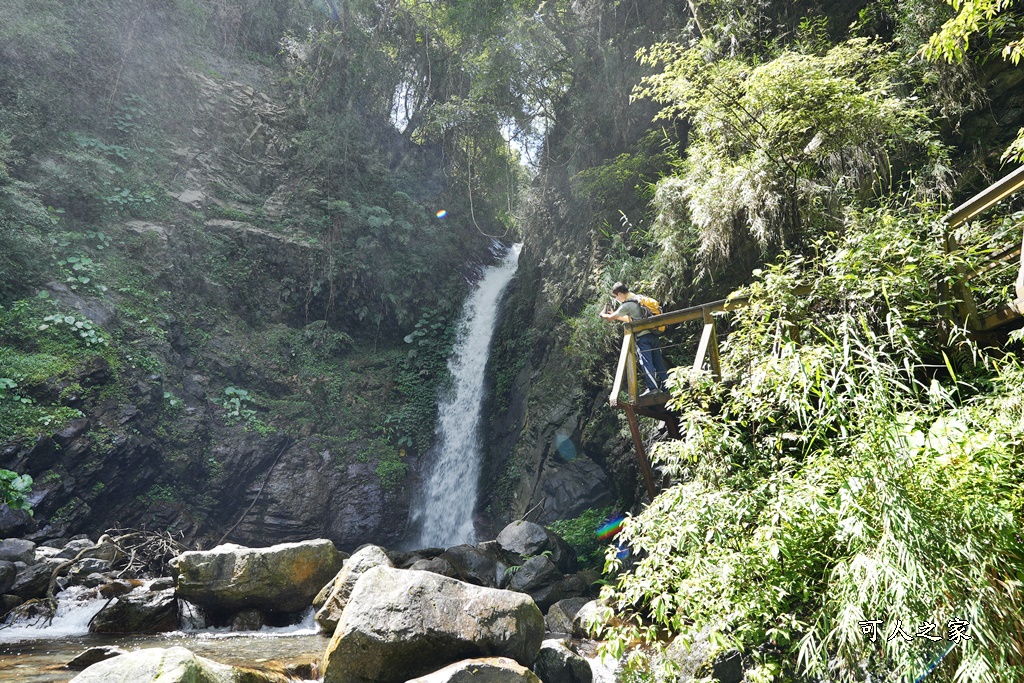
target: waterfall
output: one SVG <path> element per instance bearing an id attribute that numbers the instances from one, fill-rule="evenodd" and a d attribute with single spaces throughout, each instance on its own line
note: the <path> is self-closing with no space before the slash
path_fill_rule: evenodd
<path id="1" fill-rule="evenodd" d="M 485 269 L 483 276 L 465 303 L 448 368 L 452 378 L 452 389 L 439 402 L 435 441 L 427 456 L 430 469 L 423 488 L 411 510 L 410 528 L 418 531 L 418 537 L 412 535 L 416 547 L 442 547 L 475 542 L 473 514 L 476 503 L 481 461 L 479 430 L 480 415 L 484 397 L 484 374 L 502 295 L 516 272 L 521 244 L 512 247 L 501 262 Z"/>

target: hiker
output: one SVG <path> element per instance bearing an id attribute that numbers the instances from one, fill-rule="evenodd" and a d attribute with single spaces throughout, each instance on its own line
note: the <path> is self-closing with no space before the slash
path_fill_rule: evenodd
<path id="1" fill-rule="evenodd" d="M 654 330 L 645 330 L 636 334 L 636 344 L 639 363 L 647 389 L 641 396 L 666 391 L 667 369 L 660 348 L 660 338 Z M 620 304 L 613 312 L 608 305 L 600 315 L 604 320 L 625 322 L 638 321 L 645 317 L 639 301 L 622 282 L 617 282 L 611 289 L 612 295 Z"/>

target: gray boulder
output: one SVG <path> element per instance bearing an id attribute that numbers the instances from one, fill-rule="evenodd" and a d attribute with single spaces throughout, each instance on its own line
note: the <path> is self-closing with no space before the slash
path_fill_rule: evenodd
<path id="1" fill-rule="evenodd" d="M 231 632 L 252 631 L 257 631 L 261 629 L 265 623 L 263 614 L 259 610 L 253 609 L 246 609 L 236 614 L 232 619 L 230 626 Z"/>
<path id="2" fill-rule="evenodd" d="M 421 559 L 414 562 L 408 569 L 426 571 L 457 579 L 457 572 L 448 561 L 440 557 L 429 559 Z"/>
<path id="3" fill-rule="evenodd" d="M 529 594 L 541 609 L 546 609 L 559 600 L 565 597 L 561 587 L 564 577 L 552 561 L 541 554 L 526 561 L 522 566 L 512 577 L 507 588 L 511 590 Z"/>
<path id="4" fill-rule="evenodd" d="M 577 562 L 575 552 L 569 544 L 560 537 L 539 524 L 523 521 L 516 521 L 506 526 L 498 535 L 496 540 L 499 546 L 504 550 L 516 553 L 527 559 L 548 551 L 551 559 L 561 572 L 568 574 L 577 571 Z"/>
<path id="5" fill-rule="evenodd" d="M 172 570 L 176 573 L 178 596 L 212 611 L 233 613 L 249 607 L 272 612 L 296 612 L 308 607 L 318 592 L 341 568 L 342 558 L 330 540 L 320 539 L 299 543 L 287 543 L 265 548 L 247 548 L 231 544 L 219 546 L 211 550 L 186 552 L 171 561 Z"/>
<path id="6" fill-rule="evenodd" d="M 175 646 L 170 648 L 150 648 L 127 653 L 91 665 L 73 679 L 71 683 L 290 683 L 285 674 L 226 665 L 201 657 L 182 647 Z"/>
<path id="7" fill-rule="evenodd" d="M 85 669 L 94 664 L 128 653 L 128 651 L 116 646 L 97 646 L 88 649 L 75 657 L 64 666 L 70 670 L 80 671 Z"/>
<path id="8" fill-rule="evenodd" d="M 43 597 L 46 593 L 52 574 L 62 562 L 58 560 L 47 560 L 20 568 L 14 583 L 8 592 L 18 596 L 25 600 Z"/>
<path id="9" fill-rule="evenodd" d="M 31 564 L 35 562 L 36 544 L 29 540 L 14 538 L 8 538 L 0 541 L 0 560 L 12 562 L 23 562 L 27 564 Z"/>
<path id="10" fill-rule="evenodd" d="M 572 634 L 579 638 L 592 638 L 592 628 L 617 623 L 612 609 L 596 600 L 591 600 L 583 605 L 572 620 Z"/>
<path id="11" fill-rule="evenodd" d="M 355 552 L 344 564 L 339 572 L 321 592 L 327 591 L 327 595 L 314 618 L 326 635 L 332 634 L 348 601 L 355 584 L 365 571 L 377 566 L 392 567 L 391 561 L 383 549 L 374 545 L 368 545 Z"/>
<path id="12" fill-rule="evenodd" d="M 7 593 L 14 584 L 18 572 L 16 567 L 12 562 L 4 560 L 0 560 L 0 594 Z"/>
<path id="13" fill-rule="evenodd" d="M 71 683 L 235 683 L 236 677 L 234 668 L 198 656 L 183 647 L 151 648 L 128 653 L 91 665 L 73 679 Z"/>
<path id="14" fill-rule="evenodd" d="M 95 547 L 94 543 L 87 539 L 77 539 L 69 541 L 56 555 L 56 556 L 62 559 L 70 559 L 74 558 L 81 552 Z"/>
<path id="15" fill-rule="evenodd" d="M 491 657 L 465 660 L 452 664 L 430 674 L 410 680 L 406 683 L 542 683 L 536 674 L 511 659 L 504 657 Z"/>
<path id="16" fill-rule="evenodd" d="M 142 589 L 138 589 L 114 599 L 104 606 L 91 623 L 89 629 L 91 633 L 110 634 L 158 633 L 177 630 L 179 625 L 177 601 L 173 589 L 155 592 Z"/>
<path id="17" fill-rule="evenodd" d="M 542 643 L 533 671 L 546 683 L 593 683 L 593 673 L 589 663 L 586 659 L 571 650 L 560 640 L 547 640 Z"/>
<path id="18" fill-rule="evenodd" d="M 447 561 L 454 570 L 458 579 L 474 585 L 496 587 L 504 571 L 504 565 L 500 569 L 494 558 L 489 556 L 473 545 L 458 545 L 447 549 L 440 557 Z"/>
<path id="19" fill-rule="evenodd" d="M 545 624 L 548 631 L 552 633 L 565 634 L 571 634 L 573 630 L 572 622 L 576 615 L 583 606 L 589 602 L 588 598 L 574 597 L 558 601 L 551 606 L 545 616 Z"/>
<path id="20" fill-rule="evenodd" d="M 507 591 L 476 586 L 428 572 L 377 567 L 366 571 L 356 584 L 323 659 L 324 683 L 398 683 L 466 658 L 494 656 L 511 657 L 524 666 L 531 666 L 537 655 L 544 631 L 542 613 L 528 596 Z"/>

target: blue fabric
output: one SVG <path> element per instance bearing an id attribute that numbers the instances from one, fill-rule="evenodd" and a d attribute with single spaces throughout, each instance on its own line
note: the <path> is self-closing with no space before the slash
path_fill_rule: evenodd
<path id="1" fill-rule="evenodd" d="M 645 384 L 651 391 L 660 391 L 666 389 L 667 369 L 660 348 L 660 337 L 656 334 L 647 334 L 636 337 L 636 343 L 640 366 Z"/>

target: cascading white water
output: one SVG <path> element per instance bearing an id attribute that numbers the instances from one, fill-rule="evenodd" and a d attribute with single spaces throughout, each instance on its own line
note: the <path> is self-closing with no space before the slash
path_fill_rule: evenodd
<path id="1" fill-rule="evenodd" d="M 414 503 L 410 518 L 411 528 L 419 530 L 415 543 L 420 547 L 449 547 L 460 543 L 475 543 L 473 512 L 476 504 L 481 455 L 479 432 L 480 413 L 484 397 L 484 374 L 491 342 L 498 316 L 498 307 L 503 293 L 516 272 L 521 244 L 512 247 L 501 263 L 487 268 L 482 278 L 465 303 L 456 341 L 448 365 L 453 381 L 452 390 L 440 401 L 435 443 L 428 456 L 431 463 L 425 485 Z"/>

